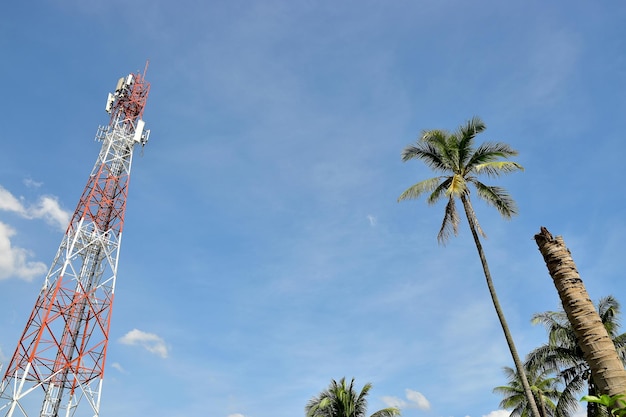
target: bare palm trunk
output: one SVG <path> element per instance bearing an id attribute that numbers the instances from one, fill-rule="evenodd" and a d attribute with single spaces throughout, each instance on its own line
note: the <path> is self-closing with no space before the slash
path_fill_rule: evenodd
<path id="1" fill-rule="evenodd" d="M 604 326 L 598 313 L 589 297 L 572 258 L 561 236 L 554 238 L 546 228 L 542 227 L 540 233 L 534 236 L 536 242 L 540 251 L 543 256 L 560 298 L 565 312 L 572 326 L 585 360 L 590 367 L 593 380 L 600 394 L 614 395 L 621 394 L 626 394 L 626 372 L 622 363 L 617 354 L 615 347 Z"/>
<path id="2" fill-rule="evenodd" d="M 507 323 L 499 302 L 489 269 L 476 228 L 475 215 L 470 200 L 464 193 L 461 198 L 471 231 L 479 254 L 490 295 L 504 334 L 512 357 L 524 390 L 525 395 L 533 417 L 541 417 L 525 373 L 523 365 L 520 359 Z"/>

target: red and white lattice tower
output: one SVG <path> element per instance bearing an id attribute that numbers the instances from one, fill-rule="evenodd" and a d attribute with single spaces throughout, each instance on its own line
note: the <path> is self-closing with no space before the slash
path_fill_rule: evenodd
<path id="1" fill-rule="evenodd" d="M 118 81 L 115 93 L 108 95 L 106 110 L 111 116 L 108 126 L 100 126 L 95 139 L 103 143 L 100 153 L 50 269 L 14 354 L 5 371 L 0 386 L 0 416 L 47 417 L 98 416 L 99 412 L 109 331 L 133 152 L 135 145 L 146 145 L 150 131 L 144 129 L 142 116 L 151 85 L 144 80 L 145 73 L 130 74 Z"/>

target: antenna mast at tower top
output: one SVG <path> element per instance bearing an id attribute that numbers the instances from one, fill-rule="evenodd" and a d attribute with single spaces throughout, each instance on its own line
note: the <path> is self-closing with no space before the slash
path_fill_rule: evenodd
<path id="1" fill-rule="evenodd" d="M 5 370 L 0 385 L 0 416 L 47 417 L 98 417 L 112 308 L 134 145 L 147 143 L 149 135 L 142 117 L 151 85 L 144 79 L 148 62 L 143 73 L 132 73 L 118 80 L 114 93 L 108 93 L 105 109 L 110 115 L 109 125 L 98 127 L 96 139 L 102 142 L 102 147 L 40 292 L 12 358 Z"/>

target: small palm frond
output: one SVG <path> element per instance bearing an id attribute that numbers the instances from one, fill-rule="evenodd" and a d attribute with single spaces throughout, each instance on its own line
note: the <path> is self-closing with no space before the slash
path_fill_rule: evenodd
<path id="1" fill-rule="evenodd" d="M 365 416 L 367 409 L 367 400 L 366 398 L 372 386 L 372 383 L 366 383 L 362 389 L 355 401 L 353 398 L 353 415 L 358 417 Z M 353 386 L 354 384 L 354 380 L 353 378 L 350 387 L 351 392 L 356 393 Z"/>
<path id="2" fill-rule="evenodd" d="M 573 416 L 579 407 L 579 403 L 577 395 L 570 390 L 565 389 L 559 395 L 555 409 L 555 413 L 556 417 L 562 417 Z"/>
<path id="3" fill-rule="evenodd" d="M 419 140 L 420 143 L 430 143 L 436 145 L 437 148 L 440 148 L 446 144 L 449 136 L 450 136 L 449 132 L 439 129 L 434 129 L 432 130 L 427 130 L 423 131 L 421 136 Z"/>
<path id="4" fill-rule="evenodd" d="M 554 354 L 554 347 L 547 344 L 545 344 L 533 350 L 528 356 L 524 366 L 529 369 L 542 369 L 551 372 L 556 373 L 560 371 L 561 361 Z"/>
<path id="5" fill-rule="evenodd" d="M 626 365 L 626 333 L 622 333 L 621 335 L 618 335 L 613 338 L 613 340 L 616 350 L 621 361 Z"/>
<path id="6" fill-rule="evenodd" d="M 547 311 L 545 312 L 532 314 L 531 322 L 533 325 L 542 324 L 549 333 L 552 328 L 563 327 L 564 325 L 564 319 L 567 324 L 567 317 L 563 311 Z"/>
<path id="7" fill-rule="evenodd" d="M 458 145 L 456 137 L 443 130 L 433 130 L 429 131 L 424 131 L 420 140 L 418 143 L 429 147 L 429 149 L 434 149 L 437 154 L 441 156 L 441 160 L 445 164 L 443 169 L 450 171 L 457 172 L 459 168 Z"/>
<path id="8" fill-rule="evenodd" d="M 531 323 L 534 324 L 542 324 L 548 333 L 549 339 L 549 345 L 563 347 L 570 349 L 575 350 L 576 346 L 576 337 L 564 311 L 548 311 L 541 313 L 537 313 L 532 316 Z"/>
<path id="9" fill-rule="evenodd" d="M 488 177 L 498 177 L 501 175 L 506 174 L 517 171 L 522 171 L 525 169 L 521 165 L 515 162 L 509 161 L 496 161 L 492 162 L 488 162 L 480 164 L 474 166 L 474 173 L 479 174 L 485 173 Z"/>
<path id="10" fill-rule="evenodd" d="M 451 233 L 457 236 L 458 232 L 459 218 L 455 203 L 455 198 L 451 196 L 448 201 L 447 205 L 446 205 L 444 217 L 441 228 L 438 234 L 438 242 L 443 245 L 449 238 Z"/>
<path id="11" fill-rule="evenodd" d="M 512 156 L 515 156 L 519 153 L 508 145 L 509 144 L 501 143 L 484 142 L 474 152 L 466 165 L 466 169 L 472 170 L 475 166 L 486 163 L 496 161 L 500 159 L 506 159 Z"/>
<path id="12" fill-rule="evenodd" d="M 460 166 L 464 166 L 467 164 L 468 160 L 473 153 L 473 142 L 476 135 L 482 132 L 486 129 L 486 125 L 480 118 L 475 116 L 459 128 L 455 134 L 458 138 L 457 144 L 458 148 Z"/>
<path id="13" fill-rule="evenodd" d="M 504 188 L 495 186 L 487 186 L 474 178 L 470 178 L 470 180 L 476 187 L 479 197 L 483 199 L 483 200 L 497 209 L 504 218 L 509 218 L 517 214 L 517 208 L 515 202 Z"/>
<path id="14" fill-rule="evenodd" d="M 305 409 L 307 417 L 329 417 L 333 416 L 331 399 L 328 392 L 324 391 L 318 396 L 311 399 L 307 404 Z"/>
<path id="15" fill-rule="evenodd" d="M 421 195 L 426 192 L 430 192 L 437 189 L 440 185 L 441 177 L 435 177 L 425 180 L 413 185 L 403 192 L 398 198 L 398 202 L 409 199 L 417 199 Z"/>
<path id="16" fill-rule="evenodd" d="M 445 171 L 450 169 L 449 162 L 446 156 L 441 153 L 439 147 L 434 143 L 420 141 L 415 144 L 407 146 L 402 152 L 401 157 L 402 161 L 406 162 L 413 159 L 419 159 L 434 170 L 439 171 Z"/>
<path id="17" fill-rule="evenodd" d="M 612 296 L 609 295 L 600 299 L 597 305 L 597 309 L 600 316 L 602 322 L 607 331 L 611 337 L 615 337 L 620 324 L 619 320 L 620 308 L 619 302 Z"/>
<path id="18" fill-rule="evenodd" d="M 435 188 L 428 198 L 427 201 L 429 205 L 435 204 L 439 199 L 447 194 L 447 191 L 450 186 L 452 181 L 452 177 L 448 177 Z"/>
<path id="19" fill-rule="evenodd" d="M 370 417 L 396 417 L 401 415 L 401 411 L 397 408 L 391 407 L 383 409 L 382 409 L 372 414 Z"/>

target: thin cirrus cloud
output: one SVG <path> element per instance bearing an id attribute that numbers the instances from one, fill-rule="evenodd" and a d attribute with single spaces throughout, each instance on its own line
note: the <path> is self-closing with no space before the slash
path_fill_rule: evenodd
<path id="1" fill-rule="evenodd" d="M 168 348 L 164 340 L 159 336 L 155 334 L 142 331 L 137 329 L 133 329 L 127 333 L 121 338 L 119 339 L 120 343 L 133 346 L 139 346 L 150 352 L 159 356 L 162 358 L 167 358 L 168 354 Z"/>

